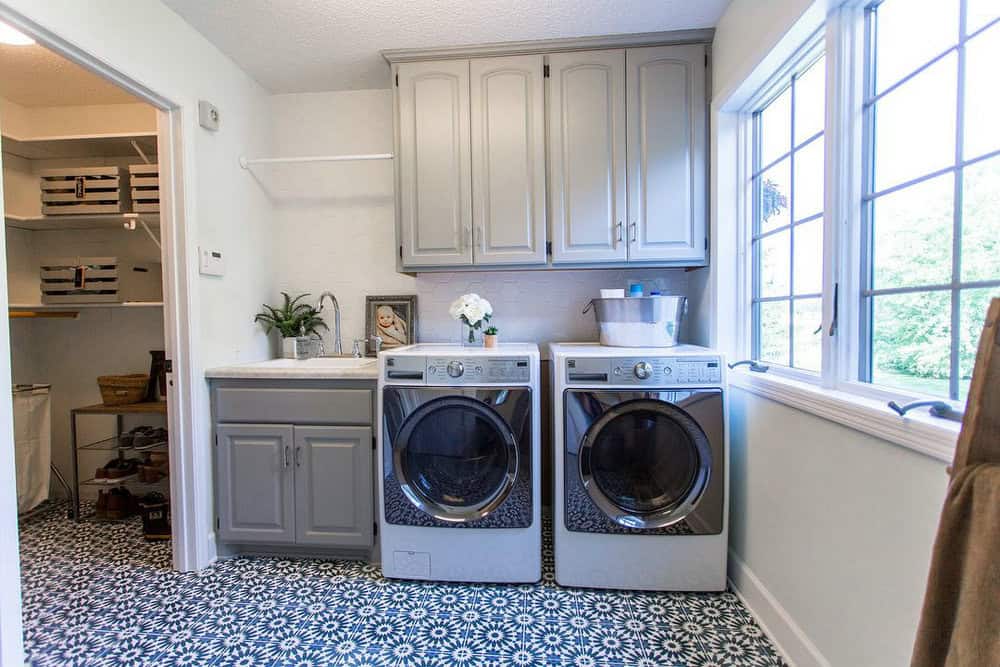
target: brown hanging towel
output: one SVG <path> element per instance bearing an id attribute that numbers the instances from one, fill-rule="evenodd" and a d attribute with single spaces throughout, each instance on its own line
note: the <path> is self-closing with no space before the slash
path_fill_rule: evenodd
<path id="1" fill-rule="evenodd" d="M 994 298 L 990 306 L 978 351 L 961 432 L 958 440 L 950 481 L 934 546 L 928 583 L 911 663 L 912 667 L 994 667 L 1000 664 L 1000 298 Z"/>

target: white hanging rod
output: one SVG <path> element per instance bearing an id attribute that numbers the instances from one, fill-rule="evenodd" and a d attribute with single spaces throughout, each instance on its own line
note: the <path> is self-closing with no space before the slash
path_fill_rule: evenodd
<path id="1" fill-rule="evenodd" d="M 318 156 L 292 157 L 265 158 L 248 159 L 242 156 L 239 160 L 240 166 L 247 170 L 251 165 L 262 164 L 310 163 L 321 162 L 359 161 L 374 160 L 382 160 L 393 159 L 394 155 L 390 153 L 382 154 L 368 154 L 346 155 Z"/>

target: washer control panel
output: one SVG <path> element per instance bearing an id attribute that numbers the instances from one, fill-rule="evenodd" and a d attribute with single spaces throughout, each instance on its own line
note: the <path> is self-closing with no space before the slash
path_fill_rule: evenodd
<path id="1" fill-rule="evenodd" d="M 598 358 L 588 357 L 568 358 L 566 364 L 566 381 L 572 385 L 643 385 L 658 386 L 719 384 L 722 380 L 722 358 L 718 356 L 687 356 L 683 357 L 617 358 Z"/>
<path id="2" fill-rule="evenodd" d="M 465 384 L 530 382 L 530 365 L 528 357 L 475 357 L 427 357 L 426 364 L 425 381 L 430 384 L 445 384 L 458 385 Z"/>

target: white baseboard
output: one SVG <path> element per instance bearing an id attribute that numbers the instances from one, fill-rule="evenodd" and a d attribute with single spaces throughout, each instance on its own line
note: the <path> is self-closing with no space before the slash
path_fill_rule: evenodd
<path id="1" fill-rule="evenodd" d="M 730 548 L 728 573 L 730 585 L 747 607 L 765 632 L 791 667 L 830 667 L 830 663 L 812 642 L 805 632 L 742 560 Z"/>

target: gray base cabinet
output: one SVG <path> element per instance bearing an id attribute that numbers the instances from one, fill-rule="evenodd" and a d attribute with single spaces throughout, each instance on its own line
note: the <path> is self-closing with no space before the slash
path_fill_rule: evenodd
<path id="1" fill-rule="evenodd" d="M 245 542 L 290 543 L 295 540 L 295 495 L 294 478 L 289 469 L 294 430 L 292 426 L 273 425 L 222 424 L 217 427 L 217 468 L 219 535 L 224 541 Z"/>
<path id="2" fill-rule="evenodd" d="M 213 401 L 216 423 L 215 456 L 218 539 L 227 544 L 295 545 L 323 550 L 361 550 L 374 546 L 373 442 L 373 391 L 357 387 L 338 389 L 317 386 L 265 387 L 231 385 L 213 388 Z M 283 418 L 305 423 L 240 423 L 256 415 L 277 421 Z"/>
<path id="3" fill-rule="evenodd" d="M 372 473 L 372 429 L 364 427 L 295 426 L 294 431 L 295 488 L 296 500 L 295 535 L 297 543 L 324 546 L 370 546 L 373 540 Z"/>

